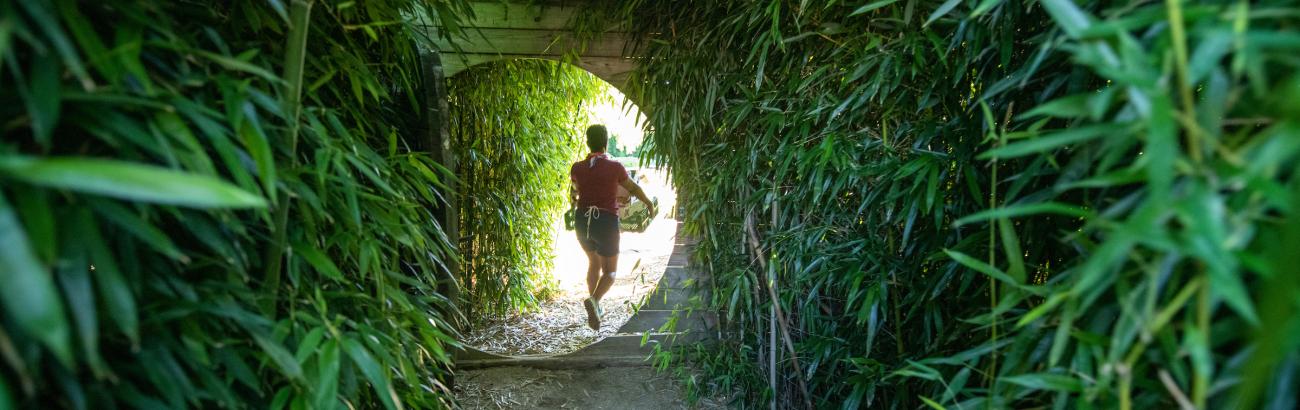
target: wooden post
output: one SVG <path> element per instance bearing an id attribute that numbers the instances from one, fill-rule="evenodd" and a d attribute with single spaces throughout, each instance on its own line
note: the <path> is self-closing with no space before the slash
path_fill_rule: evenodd
<path id="1" fill-rule="evenodd" d="M 458 173 L 455 154 L 451 149 L 448 127 L 448 105 L 446 85 L 440 55 L 434 50 L 422 50 L 421 55 L 425 108 L 425 135 L 418 145 L 419 149 L 427 150 L 433 158 L 454 174 Z M 446 185 L 449 189 L 444 196 L 447 202 L 433 211 L 455 253 L 446 259 L 446 267 L 438 287 L 438 292 L 446 297 L 454 303 L 459 300 L 460 236 L 459 232 L 458 185 L 454 180 L 449 180 Z"/>

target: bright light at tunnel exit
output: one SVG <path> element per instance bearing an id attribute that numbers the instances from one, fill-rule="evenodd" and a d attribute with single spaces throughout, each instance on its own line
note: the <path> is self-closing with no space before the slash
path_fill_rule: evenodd
<path id="1" fill-rule="evenodd" d="M 607 100 L 590 105 L 588 109 L 592 116 L 593 123 L 604 124 L 612 137 L 616 139 L 621 150 L 628 152 L 633 150 L 640 146 L 644 138 L 644 132 L 641 126 L 645 120 L 638 107 L 626 100 L 626 96 L 611 85 L 606 90 Z"/>

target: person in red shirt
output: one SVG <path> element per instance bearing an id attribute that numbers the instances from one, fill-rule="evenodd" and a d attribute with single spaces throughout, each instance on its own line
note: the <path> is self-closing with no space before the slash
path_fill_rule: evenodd
<path id="1" fill-rule="evenodd" d="M 608 142 L 608 134 L 604 125 L 592 125 L 586 130 L 587 145 L 591 152 L 588 156 L 571 167 L 571 183 L 570 198 L 577 210 L 574 226 L 578 239 L 589 260 L 587 279 L 590 297 L 583 301 L 588 317 L 588 326 L 598 331 L 603 310 L 600 306 L 600 299 L 610 288 L 615 281 L 619 248 L 620 231 L 619 226 L 617 192 L 620 186 L 643 202 L 654 216 L 653 205 L 639 185 L 632 181 L 622 164 L 612 159 L 605 153 Z"/>

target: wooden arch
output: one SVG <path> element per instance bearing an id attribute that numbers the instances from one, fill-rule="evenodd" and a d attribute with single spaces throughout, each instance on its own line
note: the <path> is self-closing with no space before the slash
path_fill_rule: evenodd
<path id="1" fill-rule="evenodd" d="M 566 61 L 589 72 L 623 91 L 630 74 L 637 66 L 637 58 L 625 54 L 634 48 L 629 42 L 633 36 L 619 27 L 611 27 L 587 42 L 583 49 L 572 31 L 573 19 L 593 2 L 605 0 L 543 1 L 532 4 L 510 3 L 499 1 L 471 1 L 475 17 L 461 24 L 467 36 L 454 38 L 454 44 L 437 35 L 438 25 L 427 21 L 415 21 L 434 39 L 436 50 L 422 50 L 421 74 L 424 86 L 422 97 L 426 106 L 423 120 L 424 130 L 419 140 L 411 142 L 416 149 L 428 152 L 451 172 L 458 172 L 456 157 L 451 151 L 448 129 L 448 105 L 445 79 L 475 65 L 503 60 L 536 58 L 565 61 L 567 55 L 574 57 Z M 454 246 L 461 246 L 458 210 L 453 206 L 443 206 L 433 210 Z M 460 271 L 455 260 L 449 261 L 438 291 L 455 301 L 459 292 L 455 283 Z M 448 198 L 453 204 L 460 188 L 452 180 L 448 185 Z"/>
<path id="2" fill-rule="evenodd" d="M 443 38 L 436 41 L 444 76 L 449 77 L 471 66 L 501 60 L 527 58 L 563 60 L 567 53 L 577 58 L 568 62 L 588 71 L 619 89 L 623 89 L 629 74 L 636 66 L 636 59 L 624 54 L 633 47 L 628 43 L 633 36 L 617 27 L 613 27 L 589 40 L 584 48 L 580 48 L 580 43 L 574 35 L 571 25 L 576 15 L 583 12 L 585 2 L 554 2 L 532 5 L 481 1 L 473 3 L 475 18 L 464 23 L 466 38 L 456 39 L 455 46 Z"/>

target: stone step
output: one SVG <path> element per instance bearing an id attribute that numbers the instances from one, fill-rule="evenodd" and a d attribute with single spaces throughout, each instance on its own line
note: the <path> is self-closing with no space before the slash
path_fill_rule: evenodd
<path id="1" fill-rule="evenodd" d="M 619 328 L 618 333 L 633 333 L 656 332 L 664 331 L 663 327 L 673 316 L 674 311 L 668 310 L 641 309 Z M 702 331 L 708 328 L 701 312 L 693 312 L 688 316 L 684 311 L 677 320 L 676 327 L 671 331 Z"/>
<path id="2" fill-rule="evenodd" d="M 680 289 L 674 289 L 660 286 L 646 298 L 644 304 L 639 308 L 643 310 L 673 310 L 689 306 L 692 292 L 688 290 Z"/>
<path id="3" fill-rule="evenodd" d="M 685 290 L 691 289 L 700 285 L 696 276 L 690 274 L 690 271 L 683 267 L 674 266 L 670 266 L 665 269 L 663 277 L 661 278 L 657 287 Z"/>
<path id="4" fill-rule="evenodd" d="M 638 355 L 647 356 L 652 353 L 655 345 L 662 345 L 667 348 L 680 343 L 689 343 L 699 340 L 700 332 L 675 332 L 671 333 L 647 333 L 639 333 L 617 334 L 607 337 L 568 355 L 598 355 L 613 356 Z M 641 345 L 644 339 L 646 344 Z"/>
<path id="5" fill-rule="evenodd" d="M 543 369 L 587 369 L 617 367 L 648 367 L 650 364 L 645 356 L 611 356 L 607 357 L 589 356 L 576 357 L 562 356 L 517 356 L 498 360 L 456 360 L 457 370 L 475 370 L 498 367 L 527 367 Z"/>

